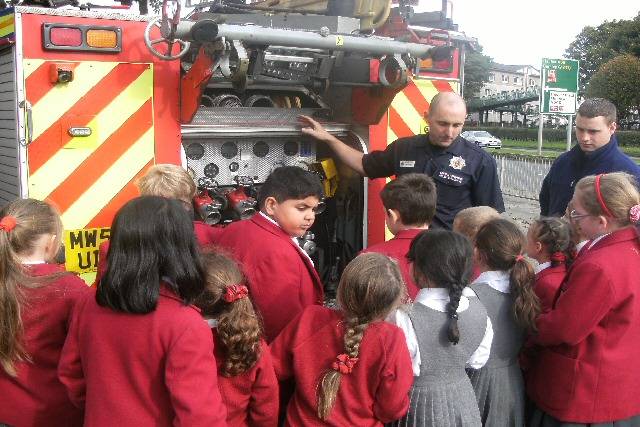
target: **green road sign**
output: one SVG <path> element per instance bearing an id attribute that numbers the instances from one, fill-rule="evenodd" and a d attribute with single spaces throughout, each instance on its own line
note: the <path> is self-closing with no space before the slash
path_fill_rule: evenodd
<path id="1" fill-rule="evenodd" d="M 578 88 L 578 80 L 579 64 L 577 60 L 561 59 L 553 59 L 543 58 L 542 63 L 541 88 L 541 99 L 542 113 L 559 114 L 575 114 L 576 108 L 576 99 Z"/>

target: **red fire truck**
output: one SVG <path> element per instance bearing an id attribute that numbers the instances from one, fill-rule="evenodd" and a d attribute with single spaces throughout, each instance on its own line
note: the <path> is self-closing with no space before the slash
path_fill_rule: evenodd
<path id="1" fill-rule="evenodd" d="M 181 18 L 179 3 L 164 2 L 161 17 L 147 17 L 111 9 L 61 8 L 15 5 L 0 12 L 0 205 L 18 197 L 46 198 L 60 210 L 65 228 L 66 261 L 68 269 L 85 273 L 95 269 L 98 243 L 109 237 L 109 226 L 116 210 L 137 194 L 134 182 L 154 163 L 183 164 L 200 187 L 195 210 L 216 227 L 254 213 L 256 191 L 272 169 L 281 165 L 297 165 L 320 173 L 325 184 L 326 209 L 301 244 L 314 255 L 324 280 L 334 280 L 344 264 L 364 246 L 385 239 L 384 217 L 378 194 L 385 180 L 365 180 L 338 162 L 327 148 L 301 135 L 298 116 L 306 113 L 322 121 L 330 132 L 363 152 L 380 149 L 395 138 L 425 132 L 423 117 L 431 99 L 438 91 L 460 91 L 465 47 L 472 41 L 455 30 L 446 14 L 446 0 L 441 11 L 430 14 L 413 13 L 406 3 L 393 8 L 390 1 L 325 1 L 316 9 L 296 5 L 296 0 L 274 2 L 214 1 L 196 6 L 189 14 Z"/>

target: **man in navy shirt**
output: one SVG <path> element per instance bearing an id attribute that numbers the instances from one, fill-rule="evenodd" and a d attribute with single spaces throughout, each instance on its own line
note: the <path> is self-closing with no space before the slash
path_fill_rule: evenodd
<path id="1" fill-rule="evenodd" d="M 610 101 L 600 98 L 592 98 L 584 101 L 577 111 L 575 132 L 578 144 L 569 151 L 559 156 L 555 161 L 543 182 L 539 197 L 541 215 L 548 216 L 560 216 L 564 214 L 568 204 L 573 195 L 575 186 L 580 179 L 586 176 L 612 172 L 626 172 L 640 179 L 640 167 L 629 157 L 620 150 L 615 136 L 617 113 L 616 108 Z"/>
<path id="2" fill-rule="evenodd" d="M 432 99 L 426 118 L 429 128 L 429 134 L 397 139 L 386 147 L 385 151 L 375 151 L 365 154 L 345 144 L 324 130 L 321 125 L 309 117 L 301 116 L 301 120 L 309 126 L 302 129 L 303 133 L 310 135 L 328 144 L 341 161 L 359 173 L 371 178 L 385 177 L 410 173 L 424 173 L 433 178 L 437 186 L 437 203 L 436 212 L 432 225 L 444 228 L 451 229 L 454 217 L 461 210 L 468 207 L 484 205 L 493 207 L 500 212 L 504 212 L 504 205 L 500 188 L 495 159 L 479 147 L 459 136 L 466 116 L 466 105 L 460 96 L 452 92 L 441 92 Z"/>

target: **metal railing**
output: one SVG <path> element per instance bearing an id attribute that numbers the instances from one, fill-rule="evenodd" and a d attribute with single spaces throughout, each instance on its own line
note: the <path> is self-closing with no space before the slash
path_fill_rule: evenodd
<path id="1" fill-rule="evenodd" d="M 537 201 L 543 181 L 555 159 L 521 155 L 493 154 L 497 164 L 498 173 L 503 194 Z"/>

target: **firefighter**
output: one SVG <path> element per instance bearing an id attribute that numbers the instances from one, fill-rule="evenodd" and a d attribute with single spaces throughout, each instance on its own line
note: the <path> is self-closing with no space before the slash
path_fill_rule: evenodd
<path id="1" fill-rule="evenodd" d="M 327 132 L 319 123 L 307 116 L 301 116 L 301 120 L 305 125 L 302 132 L 328 144 L 341 161 L 359 173 L 370 178 L 386 177 L 414 172 L 427 174 L 435 180 L 437 187 L 437 206 L 433 226 L 451 229 L 455 215 L 461 210 L 473 206 L 491 206 L 500 212 L 504 212 L 504 205 L 498 178 L 496 163 L 492 156 L 476 145 L 459 136 L 466 116 L 466 105 L 460 96 L 452 92 L 441 92 L 432 99 L 426 118 L 429 128 L 429 134 L 402 138 L 390 143 L 384 151 L 374 151 L 366 155 L 349 146 Z"/>

